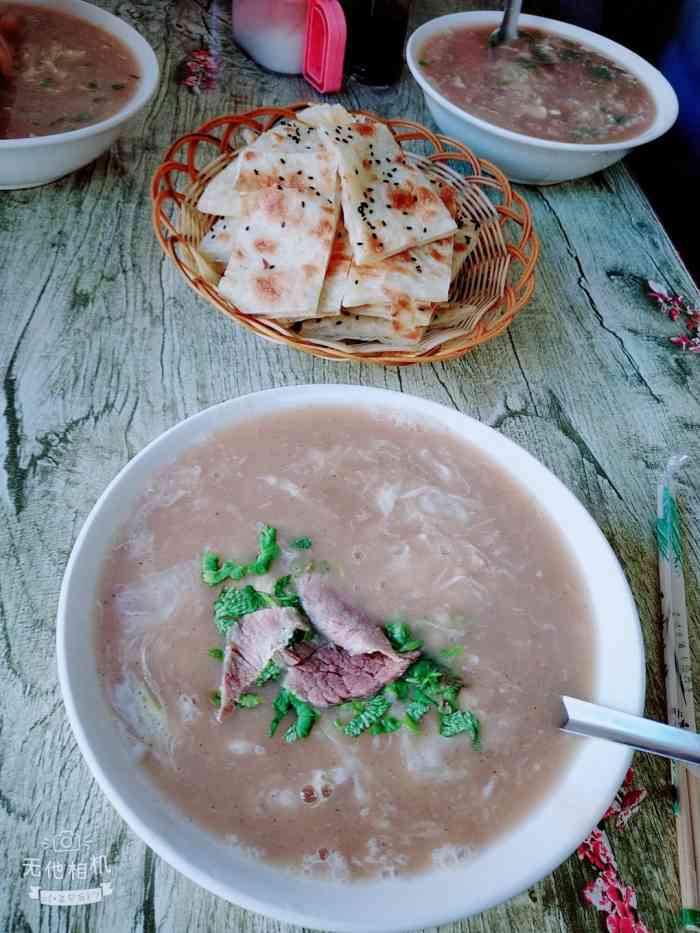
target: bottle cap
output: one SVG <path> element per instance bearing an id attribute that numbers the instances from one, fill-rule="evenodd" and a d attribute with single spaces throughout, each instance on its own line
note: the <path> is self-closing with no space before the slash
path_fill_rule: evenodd
<path id="1" fill-rule="evenodd" d="M 345 16 L 339 0 L 309 0 L 307 14 L 303 73 L 306 80 L 319 92 L 328 93 L 338 91 L 342 84 L 347 31 Z"/>

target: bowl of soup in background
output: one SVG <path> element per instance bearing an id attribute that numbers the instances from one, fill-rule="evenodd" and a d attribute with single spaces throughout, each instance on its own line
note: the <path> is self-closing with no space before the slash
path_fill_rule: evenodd
<path id="1" fill-rule="evenodd" d="M 531 28 L 576 42 L 620 66 L 633 75 L 644 85 L 654 102 L 656 113 L 650 123 L 637 136 L 605 142 L 578 143 L 557 141 L 513 131 L 475 116 L 458 106 L 437 90 L 420 64 L 423 47 L 434 37 L 454 29 L 496 27 L 501 23 L 501 13 L 480 11 L 451 14 L 433 19 L 419 27 L 410 37 L 406 52 L 409 69 L 422 90 L 429 110 L 442 131 L 464 142 L 480 156 L 493 161 L 513 181 L 528 184 L 551 184 L 586 176 L 603 169 L 621 159 L 633 148 L 659 137 L 673 125 L 679 111 L 675 92 L 664 76 L 644 59 L 612 40 L 574 25 L 533 15 L 520 15 L 520 29 Z M 479 75 L 466 70 L 459 72 L 459 62 L 452 62 L 452 70 L 465 81 L 479 80 Z M 505 86 L 501 93 L 508 94 Z"/>
<path id="2" fill-rule="evenodd" d="M 448 867 L 403 877 L 347 882 L 306 878 L 260 859 L 250 860 L 176 809 L 140 767 L 119 731 L 98 668 L 99 605 L 102 570 L 124 519 L 153 488 L 155 477 L 222 431 L 248 431 L 257 420 L 329 408 L 394 418 L 397 424 L 414 424 L 424 431 L 442 432 L 482 455 L 518 485 L 560 536 L 585 586 L 593 633 L 592 700 L 638 715 L 643 709 L 645 682 L 643 645 L 636 609 L 621 567 L 595 522 L 563 484 L 527 452 L 492 429 L 456 411 L 424 399 L 379 389 L 336 385 L 312 385 L 274 389 L 226 401 L 185 420 L 158 437 L 122 469 L 95 504 L 76 541 L 63 580 L 57 618 L 57 657 L 59 678 L 69 720 L 83 756 L 104 793 L 136 834 L 177 870 L 219 897 L 285 922 L 320 929 L 344 931 L 401 931 L 440 924 L 479 912 L 518 893 L 544 877 L 572 853 L 605 812 L 629 767 L 632 752 L 622 746 L 581 738 L 548 794 L 501 836 L 471 858 Z M 381 767 L 382 755 L 372 758 Z M 169 486 L 162 489 L 171 501 Z M 229 493 L 235 500 L 235 482 Z"/>
<path id="3" fill-rule="evenodd" d="M 124 130 L 126 122 L 145 106 L 155 92 L 159 78 L 159 66 L 152 48 L 135 29 L 114 15 L 82 0 L 55 0 L 49 7 L 52 13 L 64 13 L 104 30 L 122 44 L 131 55 L 138 70 L 138 82 L 132 92 L 116 112 L 98 122 L 66 131 L 14 139 L 0 139 L 0 189 L 8 190 L 35 187 L 51 182 L 91 162 L 108 149 Z M 19 6 L 46 7 L 44 0 L 22 0 Z"/>

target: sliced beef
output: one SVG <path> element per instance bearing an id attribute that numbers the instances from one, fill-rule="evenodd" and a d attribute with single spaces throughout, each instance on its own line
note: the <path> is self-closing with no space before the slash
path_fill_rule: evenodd
<path id="1" fill-rule="evenodd" d="M 230 627 L 224 655 L 221 689 L 221 703 L 218 715 L 219 722 L 234 709 L 235 701 L 255 680 L 267 663 L 278 652 L 284 652 L 296 631 L 308 631 L 308 624 L 296 610 L 288 608 L 268 608 L 246 615 Z"/>
<path id="2" fill-rule="evenodd" d="M 299 697 L 320 707 L 332 705 L 350 699 L 370 696 L 387 683 L 401 676 L 417 656 L 417 652 L 397 654 L 379 626 L 363 611 L 349 604 L 319 574 L 306 574 L 297 581 L 297 587 L 304 609 L 317 631 L 331 643 L 318 648 L 309 658 L 290 669 L 285 686 Z"/>
<path id="3" fill-rule="evenodd" d="M 399 656 L 395 658 L 380 652 L 353 654 L 336 645 L 328 644 L 319 648 L 305 661 L 289 670 L 284 686 L 300 698 L 320 708 L 336 705 L 350 699 L 369 697 L 375 693 L 384 685 L 401 676 L 413 660 L 413 656 Z"/>

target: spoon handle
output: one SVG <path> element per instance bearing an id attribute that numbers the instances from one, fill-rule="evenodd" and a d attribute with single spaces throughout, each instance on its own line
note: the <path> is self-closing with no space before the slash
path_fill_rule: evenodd
<path id="1" fill-rule="evenodd" d="M 512 41 L 518 37 L 518 22 L 522 6 L 522 0 L 506 0 L 504 10 L 504 15 L 500 30 L 501 37 L 501 41 L 506 43 Z"/>
<path id="2" fill-rule="evenodd" d="M 635 716 L 574 698 L 563 696 L 562 701 L 564 709 L 562 731 L 611 741 L 682 762 L 700 777 L 700 735 L 692 731 L 671 726 L 644 718 Z"/>

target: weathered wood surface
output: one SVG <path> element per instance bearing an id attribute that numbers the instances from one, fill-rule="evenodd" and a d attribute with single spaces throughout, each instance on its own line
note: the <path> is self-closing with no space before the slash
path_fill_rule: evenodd
<path id="1" fill-rule="evenodd" d="M 652 534 L 655 482 L 670 449 L 686 449 L 694 458 L 681 486 L 686 494 L 687 576 L 693 642 L 700 637 L 698 495 L 692 481 L 700 456 L 700 359 L 683 357 L 666 342 L 674 329 L 643 297 L 642 280 L 650 275 L 697 299 L 697 292 L 646 200 L 623 166 L 578 183 L 527 192 L 543 247 L 536 296 L 508 333 L 456 363 L 395 370 L 326 363 L 255 339 L 195 298 L 163 258 L 151 232 L 147 184 L 169 141 L 215 114 L 313 96 L 303 81 L 264 74 L 237 51 L 229 39 L 228 4 L 193 0 L 170 3 L 102 1 L 145 33 L 160 55 L 164 73 L 157 97 L 110 153 L 82 171 L 44 189 L 0 194 L 0 366 L 3 416 L 0 420 L 0 657 L 2 684 L 0 712 L 0 917 L 6 933 L 165 931 L 281 930 L 281 925 L 226 904 L 181 877 L 146 848 L 122 823 L 90 777 L 68 727 L 58 689 L 54 659 L 54 618 L 62 572 L 77 531 L 105 484 L 142 445 L 185 416 L 230 396 L 267 387 L 308 382 L 363 383 L 419 394 L 456 407 L 502 431 L 549 466 L 589 508 L 623 563 L 640 609 L 647 647 L 648 715 L 662 718 L 664 703 L 655 549 Z M 656 933 L 671 932 L 678 903 L 674 834 L 665 763 L 639 756 L 636 773 L 652 794 L 626 832 L 612 837 L 622 876 L 637 887 L 642 916 Z M 96 906 L 43 908 L 30 898 L 23 860 L 42 855 L 42 840 L 65 828 L 93 837 L 92 852 L 109 856 L 115 893 Z M 574 857 L 532 890 L 498 908 L 448 928 L 463 933 L 514 931 L 586 933 L 603 929 L 599 914 L 579 903 L 579 891 L 590 875 Z M 408 76 L 396 89 L 377 93 L 352 84 L 339 99 L 346 104 L 430 122 L 420 95 Z M 220 49 L 223 66 L 219 89 L 197 98 L 175 83 L 175 67 L 185 54 L 205 43 Z M 423 1 L 416 10 L 416 21 L 464 4 Z"/>

